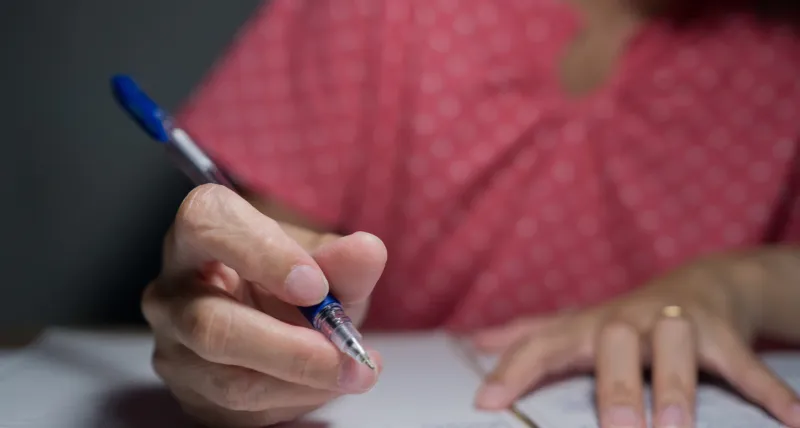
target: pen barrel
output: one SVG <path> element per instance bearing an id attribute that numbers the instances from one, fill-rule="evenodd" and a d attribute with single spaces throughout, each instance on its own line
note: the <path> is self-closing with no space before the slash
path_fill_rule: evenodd
<path id="1" fill-rule="evenodd" d="M 350 318 L 346 314 L 340 304 L 333 303 L 326 306 L 317 313 L 313 320 L 313 327 L 332 341 L 338 349 L 349 354 L 352 352 L 353 347 L 360 347 L 359 343 L 362 338 L 361 334 L 355 329 Z"/>

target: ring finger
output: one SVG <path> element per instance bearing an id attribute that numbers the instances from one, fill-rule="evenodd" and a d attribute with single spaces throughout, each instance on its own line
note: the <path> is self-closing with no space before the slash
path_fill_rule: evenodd
<path id="1" fill-rule="evenodd" d="M 190 389 L 208 401 L 222 408 L 240 411 L 256 411 L 271 408 L 317 405 L 335 398 L 338 394 L 330 391 L 317 389 L 284 381 L 247 368 L 218 364 L 204 360 L 183 345 L 175 344 L 168 347 L 161 346 L 153 360 L 155 370 L 169 385 L 181 385 Z"/>
<path id="2" fill-rule="evenodd" d="M 654 423 L 655 428 L 688 428 L 693 426 L 695 395 L 697 380 L 697 367 L 695 337 L 690 321 L 681 316 L 679 308 L 669 307 L 664 310 L 665 316 L 656 322 L 652 335 L 653 357 Z"/>

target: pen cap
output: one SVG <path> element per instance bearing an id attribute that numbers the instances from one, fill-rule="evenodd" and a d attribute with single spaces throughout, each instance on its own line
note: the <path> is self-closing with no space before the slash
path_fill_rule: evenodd
<path id="1" fill-rule="evenodd" d="M 152 100 L 143 92 L 132 78 L 126 75 L 119 74 L 111 77 L 111 86 L 112 92 L 116 100 L 127 113 L 154 139 L 161 142 L 169 142 L 168 128 L 164 125 L 171 120 L 166 113 Z"/>

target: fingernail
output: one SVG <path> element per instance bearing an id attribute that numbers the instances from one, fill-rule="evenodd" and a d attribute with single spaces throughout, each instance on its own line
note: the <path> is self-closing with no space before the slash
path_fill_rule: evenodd
<path id="1" fill-rule="evenodd" d="M 356 394 L 367 392 L 373 388 L 377 382 L 377 372 L 349 358 L 344 361 L 341 367 L 338 379 L 338 384 L 341 390 L 346 393 Z M 374 360 L 380 361 L 380 357 L 370 351 L 370 358 Z"/>
<path id="2" fill-rule="evenodd" d="M 639 428 L 639 418 L 636 412 L 632 407 L 622 406 L 610 408 L 607 412 L 607 420 L 611 428 Z"/>
<path id="3" fill-rule="evenodd" d="M 320 302 L 328 292 L 328 285 L 326 279 L 319 270 L 307 265 L 300 265 L 293 268 L 285 280 L 285 287 L 288 294 L 294 298 L 301 302 L 306 302 L 310 305 Z"/>
<path id="4" fill-rule="evenodd" d="M 509 395 L 508 389 L 504 386 L 499 384 L 489 383 L 481 386 L 477 394 L 476 401 L 477 406 L 484 409 L 496 410 L 508 407 Z"/>
<path id="5" fill-rule="evenodd" d="M 678 428 L 684 425 L 684 413 L 682 407 L 676 404 L 672 404 L 663 409 L 659 417 L 658 422 L 658 428 Z"/>

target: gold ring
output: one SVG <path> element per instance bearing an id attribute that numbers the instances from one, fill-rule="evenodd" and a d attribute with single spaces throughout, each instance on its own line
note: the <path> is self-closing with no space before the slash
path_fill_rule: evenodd
<path id="1" fill-rule="evenodd" d="M 663 317 L 672 318 L 678 318 L 682 316 L 682 309 L 680 306 L 674 305 L 670 305 L 664 307 L 661 312 Z"/>

